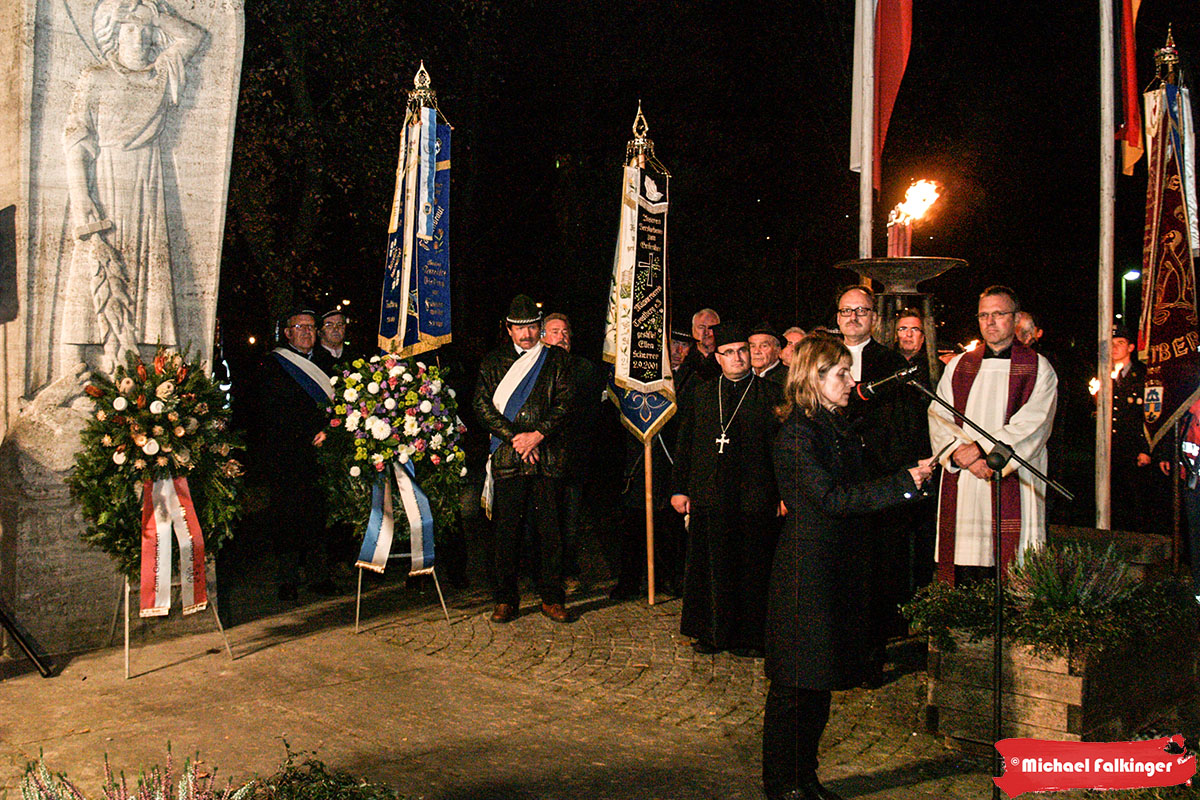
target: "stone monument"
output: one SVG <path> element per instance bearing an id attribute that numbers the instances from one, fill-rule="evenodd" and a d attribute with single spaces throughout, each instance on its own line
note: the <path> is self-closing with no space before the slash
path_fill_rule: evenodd
<path id="1" fill-rule="evenodd" d="M 0 395 L 0 597 L 47 650 L 59 652 L 97 647 L 107 641 L 119 579 L 107 556 L 84 545 L 78 537 L 84 525 L 62 481 L 74 458 L 90 401 L 80 393 L 90 371 L 110 372 L 133 349 L 150 356 L 158 344 L 178 346 L 205 362 L 211 360 L 221 248 L 242 54 L 244 20 L 242 0 L 15 0 L 0 6 L 0 357 L 4 379 Z"/>

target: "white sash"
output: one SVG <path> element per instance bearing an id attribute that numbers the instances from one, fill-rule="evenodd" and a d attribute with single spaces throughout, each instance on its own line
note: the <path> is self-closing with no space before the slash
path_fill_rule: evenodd
<path id="1" fill-rule="evenodd" d="M 491 399 L 494 406 L 502 415 L 513 393 L 536 364 L 545 345 L 540 340 L 534 347 L 520 355 L 510 367 L 496 388 Z M 486 465 L 486 475 L 481 498 L 481 504 L 488 518 L 491 519 L 494 490 L 494 480 L 492 472 L 492 455 L 490 452 Z"/>
<path id="2" fill-rule="evenodd" d="M 328 376 L 315 364 L 289 348 L 280 346 L 273 351 L 285 358 L 304 372 L 308 377 L 312 379 L 325 394 L 331 402 L 334 396 L 333 386 Z"/>

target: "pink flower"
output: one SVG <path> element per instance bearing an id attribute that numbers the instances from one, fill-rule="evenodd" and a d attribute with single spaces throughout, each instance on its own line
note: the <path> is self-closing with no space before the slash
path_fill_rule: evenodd
<path id="1" fill-rule="evenodd" d="M 430 459 L 432 464 L 436 466 L 441 463 L 441 458 L 436 454 L 431 454 Z"/>
<path id="2" fill-rule="evenodd" d="M 426 443 L 424 439 L 418 439 L 413 442 L 413 446 L 417 451 L 422 452 L 426 449 Z"/>
<path id="3" fill-rule="evenodd" d="M 380 462 L 375 464 L 374 466 L 376 470 L 377 471 L 378 471 L 382 472 L 385 466 L 384 462 Z"/>
<path id="4" fill-rule="evenodd" d="M 338 427 L 342 422 L 341 418 L 334 418 L 330 420 L 330 427 Z"/>
<path id="5" fill-rule="evenodd" d="M 389 387 L 394 389 L 398 383 L 398 379 L 394 377 L 388 379 L 387 383 L 388 383 Z"/>
<path id="6" fill-rule="evenodd" d="M 405 412 L 408 416 L 417 416 L 417 409 L 414 407 L 408 407 Z"/>

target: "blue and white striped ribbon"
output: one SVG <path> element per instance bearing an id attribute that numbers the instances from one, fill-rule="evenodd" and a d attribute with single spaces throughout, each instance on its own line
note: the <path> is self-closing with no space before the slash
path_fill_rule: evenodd
<path id="1" fill-rule="evenodd" d="M 428 239 L 433 235 L 432 226 L 435 192 L 435 181 L 437 166 L 437 109 L 422 107 L 419 146 L 419 194 L 417 210 L 418 216 L 418 237 Z"/>
<path id="2" fill-rule="evenodd" d="M 410 534 L 411 574 L 424 574 L 432 571 L 434 564 L 433 516 L 429 500 L 416 483 L 411 462 L 394 463 L 391 471 L 395 478 L 395 482 Z M 372 490 L 372 509 L 356 566 L 383 573 L 391 550 L 395 526 L 391 476 L 386 471 L 381 473 Z"/>

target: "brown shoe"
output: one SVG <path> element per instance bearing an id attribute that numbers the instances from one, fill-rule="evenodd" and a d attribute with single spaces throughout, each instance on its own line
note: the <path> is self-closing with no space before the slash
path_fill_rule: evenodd
<path id="1" fill-rule="evenodd" d="M 543 602 L 541 606 L 541 613 L 548 618 L 557 623 L 569 623 L 573 621 L 573 617 L 563 605 L 559 603 L 547 603 Z"/>
<path id="2" fill-rule="evenodd" d="M 490 620 L 497 623 L 508 623 L 515 619 L 517 615 L 517 610 L 515 605 L 507 603 L 498 603 L 495 608 Z"/>

